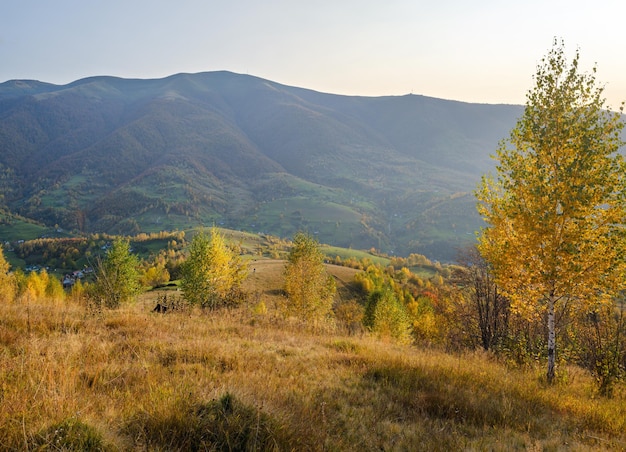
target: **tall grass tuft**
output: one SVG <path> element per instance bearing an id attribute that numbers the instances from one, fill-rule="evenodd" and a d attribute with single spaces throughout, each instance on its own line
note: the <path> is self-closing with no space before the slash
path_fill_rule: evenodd
<path id="1" fill-rule="evenodd" d="M 111 445 L 106 443 L 101 433 L 94 427 L 74 418 L 70 418 L 51 425 L 27 440 L 26 450 L 56 451 L 97 452 L 115 451 L 117 449 Z"/>
<path id="2" fill-rule="evenodd" d="M 259 408 L 247 406 L 231 393 L 227 393 L 219 399 L 205 403 L 186 400 L 181 402 L 165 416 L 161 413 L 142 412 L 134 416 L 127 425 L 126 431 L 148 450 L 186 451 L 209 450 L 240 451 L 270 451 L 293 450 L 292 440 L 281 424 Z"/>

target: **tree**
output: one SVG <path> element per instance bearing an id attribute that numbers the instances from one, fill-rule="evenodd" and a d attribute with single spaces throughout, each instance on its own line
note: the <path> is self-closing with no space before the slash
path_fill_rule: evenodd
<path id="1" fill-rule="evenodd" d="M 384 288 L 372 292 L 368 298 L 364 319 L 364 325 L 382 337 L 390 337 L 401 343 L 411 343 L 411 337 L 412 325 L 404 305 L 398 299 L 390 288 Z"/>
<path id="2" fill-rule="evenodd" d="M 453 282 L 464 294 L 471 305 L 472 316 L 478 328 L 481 344 L 484 350 L 493 349 L 506 335 L 508 330 L 509 310 L 509 301 L 500 291 L 494 280 L 488 264 L 480 254 L 475 245 L 461 250 L 457 258 L 460 267 L 455 268 L 453 275 Z"/>
<path id="3" fill-rule="evenodd" d="M 7 302 L 12 302 L 16 294 L 16 283 L 15 279 L 13 275 L 9 273 L 10 267 L 9 263 L 6 260 L 4 254 L 2 245 L 0 243 L 0 287 L 2 288 L 0 291 L 0 301 Z"/>
<path id="4" fill-rule="evenodd" d="M 241 300 L 241 285 L 247 275 L 247 266 L 236 250 L 226 245 L 224 238 L 217 228 L 212 228 L 209 236 L 204 232 L 200 232 L 194 236 L 189 247 L 189 256 L 182 265 L 181 274 L 181 287 L 184 297 L 189 303 L 212 309 L 237 302 Z"/>
<path id="5" fill-rule="evenodd" d="M 129 242 L 121 239 L 116 239 L 108 250 L 104 258 L 97 262 L 95 270 L 96 281 L 93 287 L 93 296 L 98 305 L 103 305 L 109 308 L 117 308 L 123 303 L 130 301 L 139 293 L 141 289 L 139 281 L 139 259 L 131 253 Z"/>
<path id="6" fill-rule="evenodd" d="M 555 310 L 591 309 L 593 305 L 611 300 L 623 284 L 625 245 L 624 237 L 626 184 L 626 166 L 617 151 L 623 144 L 619 136 L 623 126 L 619 113 L 604 109 L 603 88 L 596 86 L 595 73 L 579 73 L 579 51 L 568 66 L 563 45 L 555 40 L 552 50 L 542 59 L 535 76 L 536 86 L 528 92 L 526 108 L 507 141 L 502 141 L 497 151 L 497 179 L 484 176 L 477 191 L 478 209 L 487 224 L 479 239 L 479 250 L 492 267 L 496 281 L 511 302 L 513 309 L 529 318 L 545 318 L 547 322 L 548 381 L 552 382 L 555 376 L 556 330 Z"/>
<path id="7" fill-rule="evenodd" d="M 327 273 L 324 264 L 324 256 L 320 249 L 317 241 L 307 234 L 300 232 L 295 235 L 293 243 L 284 272 L 285 278 L 285 290 L 288 300 L 284 307 L 285 314 L 295 316 L 308 323 L 315 323 L 326 320 L 331 315 L 336 286 L 333 277 Z"/>
<path id="8" fill-rule="evenodd" d="M 142 270 L 143 272 L 141 279 L 142 282 L 145 286 L 154 287 L 167 283 L 170 279 L 170 275 L 168 271 L 165 267 L 165 262 L 161 263 L 155 263 Z"/>
<path id="9" fill-rule="evenodd" d="M 29 272 L 26 277 L 26 289 L 25 293 L 29 299 L 36 300 L 43 299 L 46 294 L 46 289 L 48 284 L 49 276 L 44 268 L 41 272 L 33 271 Z"/>
<path id="10" fill-rule="evenodd" d="M 597 310 L 587 313 L 576 321 L 578 326 L 575 337 L 578 343 L 575 349 L 579 364 L 591 371 L 597 382 L 600 395 L 611 396 L 616 382 L 624 377 L 626 370 L 626 344 L 624 344 L 624 335 L 626 331 L 626 300 L 621 296 L 617 302 L 617 306 L 608 305 L 600 305 Z"/>

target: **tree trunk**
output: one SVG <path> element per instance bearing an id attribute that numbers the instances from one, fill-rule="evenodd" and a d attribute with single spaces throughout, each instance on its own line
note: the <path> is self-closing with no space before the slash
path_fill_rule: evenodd
<path id="1" fill-rule="evenodd" d="M 548 301 L 548 317 L 547 321 L 548 331 L 548 361 L 547 380 L 549 384 L 553 383 L 555 375 L 555 353 L 556 345 L 555 322 L 555 302 L 554 297 L 555 296 L 551 295 Z"/>

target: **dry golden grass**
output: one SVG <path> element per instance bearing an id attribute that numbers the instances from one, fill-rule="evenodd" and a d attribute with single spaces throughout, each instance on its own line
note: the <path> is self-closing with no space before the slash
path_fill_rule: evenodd
<path id="1" fill-rule="evenodd" d="M 208 313 L 197 311 L 152 314 L 157 293 L 145 294 L 133 305 L 95 315 L 74 303 L 35 302 L 0 306 L 0 450 L 347 450 L 622 450 L 626 448 L 626 395 L 622 387 L 613 399 L 596 398 L 592 380 L 579 369 L 569 369 L 567 377 L 554 387 L 545 386 L 541 369 L 509 369 L 483 354 L 454 355 L 376 341 L 366 335 L 348 336 L 330 331 L 315 334 L 268 315 L 256 315 L 250 305 L 237 310 Z M 258 262 L 251 278 L 267 276 L 282 271 L 281 265 Z M 277 288 L 249 282 L 264 297 L 275 296 Z"/>

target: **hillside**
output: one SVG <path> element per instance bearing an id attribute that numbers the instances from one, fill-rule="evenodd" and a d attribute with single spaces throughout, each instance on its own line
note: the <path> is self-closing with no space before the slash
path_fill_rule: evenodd
<path id="1" fill-rule="evenodd" d="M 412 95 L 374 98 L 331 95 L 287 86 L 250 76 L 223 72 L 180 74 L 161 79 L 133 80 L 110 77 L 87 78 L 62 86 L 32 81 L 10 81 L 0 85 L 0 208 L 53 227 L 86 232 L 137 233 L 212 224 L 287 237 L 300 229 L 315 234 L 322 243 L 364 249 L 374 248 L 404 256 L 414 251 L 439 260 L 453 260 L 456 246 L 469 240 L 480 225 L 471 194 L 481 174 L 492 168 L 489 156 L 515 123 L 523 108 L 519 106 L 470 104 Z"/>
<path id="2" fill-rule="evenodd" d="M 1 400 L 0 421 L 0 450 L 306 450 L 310 451 L 433 450 L 623 450 L 625 444 L 626 406 L 623 388 L 610 399 L 598 396 L 591 375 L 576 367 L 567 367 L 557 385 L 546 385 L 541 367 L 501 362 L 492 355 L 468 351 L 449 354 L 437 349 L 395 344 L 362 332 L 351 335 L 341 329 L 316 332 L 278 316 L 272 304 L 281 285 L 282 262 L 261 260 L 246 284 L 249 291 L 259 297 L 239 309 L 215 311 L 186 310 L 164 314 L 150 312 L 164 292 L 147 292 L 135 303 L 92 314 L 77 300 L 30 299 L 26 310 L 23 303 L 0 303 L 0 344 L 5 352 L 0 355 Z M 336 278 L 349 278 L 349 268 L 327 267 Z M 256 308 L 261 300 L 268 307 L 265 314 Z"/>

